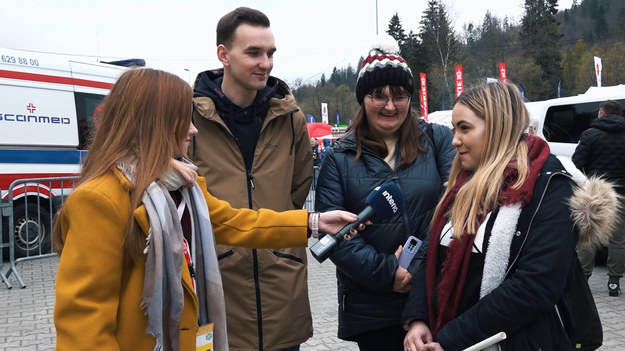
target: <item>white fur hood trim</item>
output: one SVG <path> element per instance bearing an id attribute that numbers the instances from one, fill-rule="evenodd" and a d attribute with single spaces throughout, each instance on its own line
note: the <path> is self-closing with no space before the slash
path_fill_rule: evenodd
<path id="1" fill-rule="evenodd" d="M 572 218 L 576 226 L 579 230 L 579 237 L 577 248 L 597 247 L 601 245 L 606 245 L 618 222 L 619 218 L 618 214 L 621 206 L 620 196 L 614 189 L 612 183 L 596 176 L 592 176 L 575 188 L 573 196 L 569 200 Z"/>

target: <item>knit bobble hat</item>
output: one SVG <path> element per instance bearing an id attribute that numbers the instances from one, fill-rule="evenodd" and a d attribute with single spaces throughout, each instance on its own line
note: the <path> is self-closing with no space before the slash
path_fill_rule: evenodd
<path id="1" fill-rule="evenodd" d="M 381 48 L 376 48 L 371 49 L 368 55 L 362 62 L 357 81 L 356 88 L 356 97 L 359 104 L 362 105 L 365 95 L 372 90 L 376 88 L 389 85 L 400 86 L 404 87 L 411 97 L 414 91 L 414 79 L 411 71 L 406 61 L 398 54 L 391 53 Z"/>

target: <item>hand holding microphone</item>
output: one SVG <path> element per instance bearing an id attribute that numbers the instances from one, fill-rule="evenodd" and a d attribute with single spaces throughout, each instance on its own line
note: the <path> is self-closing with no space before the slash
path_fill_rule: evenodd
<path id="1" fill-rule="evenodd" d="M 358 218 L 356 214 L 347 211 L 339 210 L 332 210 L 322 213 L 318 213 L 319 217 L 318 224 L 318 231 L 322 233 L 335 233 L 341 230 L 345 226 L 349 224 L 358 220 Z M 364 229 L 365 225 L 370 223 L 370 221 L 367 221 L 354 229 L 350 234 L 352 235 L 356 234 L 357 230 L 361 230 Z M 312 237 L 317 238 L 314 233 Z M 346 236 L 344 240 L 349 240 Z"/>
<path id="2" fill-rule="evenodd" d="M 310 248 L 311 254 L 321 263 L 331 255 L 336 249 L 339 243 L 346 235 L 349 236 L 351 230 L 357 228 L 375 214 L 380 219 L 388 218 L 396 214 L 402 209 L 404 202 L 404 195 L 395 183 L 385 183 L 375 188 L 368 196 L 365 202 L 366 206 L 357 216 L 357 220 L 346 225 L 335 234 L 327 234 Z"/>

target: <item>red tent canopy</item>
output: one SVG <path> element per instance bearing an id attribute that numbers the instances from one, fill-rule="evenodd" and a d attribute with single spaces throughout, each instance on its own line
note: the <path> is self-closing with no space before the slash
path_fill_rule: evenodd
<path id="1" fill-rule="evenodd" d="M 325 123 L 317 122 L 313 122 L 311 123 L 307 123 L 308 133 L 310 138 L 314 138 L 313 137 L 317 138 L 327 136 L 332 134 L 332 125 L 330 125 Z"/>

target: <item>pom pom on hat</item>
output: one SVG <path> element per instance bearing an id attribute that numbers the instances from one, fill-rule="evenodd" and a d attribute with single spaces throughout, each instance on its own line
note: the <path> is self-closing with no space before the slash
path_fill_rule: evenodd
<path id="1" fill-rule="evenodd" d="M 356 87 L 356 97 L 359 104 L 362 104 L 365 95 L 372 90 L 376 88 L 388 85 L 397 86 L 402 86 L 412 96 L 414 92 L 414 78 L 410 69 L 406 61 L 398 54 L 396 49 L 385 45 L 378 45 L 369 51 L 368 55 L 362 62 L 358 75 Z"/>

